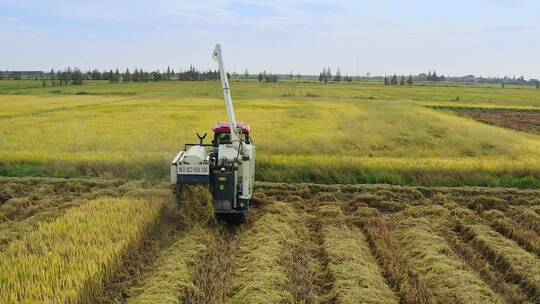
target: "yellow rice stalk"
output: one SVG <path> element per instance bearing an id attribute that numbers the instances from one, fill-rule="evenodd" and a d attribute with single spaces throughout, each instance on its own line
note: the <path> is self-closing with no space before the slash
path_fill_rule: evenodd
<path id="1" fill-rule="evenodd" d="M 103 281 L 122 265 L 122 260 L 128 251 L 137 247 L 159 219 L 164 208 L 164 204 L 156 200 L 126 199 L 109 199 L 94 200 L 81 207 L 68 210 L 64 215 L 55 221 L 41 226 L 36 230 L 19 240 L 12 242 L 0 256 L 0 303 L 91 303 L 93 299 L 101 290 Z"/>

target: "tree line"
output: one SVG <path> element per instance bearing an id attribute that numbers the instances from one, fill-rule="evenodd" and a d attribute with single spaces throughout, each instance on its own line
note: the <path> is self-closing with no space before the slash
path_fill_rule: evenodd
<path id="1" fill-rule="evenodd" d="M 263 73 L 259 73 L 257 77 L 259 83 L 260 82 L 264 82 L 262 81 L 269 83 L 274 83 L 278 81 L 278 75 L 276 74 L 270 73 L 266 73 L 266 71 L 261 72 Z M 248 76 L 244 75 L 245 78 L 249 77 L 249 74 L 246 75 Z M 247 73 L 247 70 L 246 71 Z"/>
<path id="2" fill-rule="evenodd" d="M 147 71 L 140 69 L 136 69 L 132 72 L 128 69 L 122 72 L 118 69 L 102 71 L 95 69 L 91 71 L 83 72 L 77 68 L 69 68 L 62 70 L 46 72 L 40 71 L 0 71 L 0 80 L 6 79 L 11 80 L 42 80 L 44 86 L 80 85 L 87 80 L 97 80 L 108 81 L 112 83 L 129 82 L 168 81 L 174 80 L 181 81 L 194 81 L 219 80 L 220 76 L 218 70 L 199 70 L 191 65 L 188 70 L 176 72 L 168 67 L 163 72 L 159 70 Z M 503 88 L 507 85 L 532 85 L 540 90 L 540 81 L 536 79 L 525 80 L 525 76 L 485 77 L 471 75 L 461 76 L 450 76 L 440 75 L 435 70 L 415 75 L 399 75 L 371 76 L 369 72 L 364 76 L 355 76 L 354 80 L 383 81 L 385 85 L 412 85 L 417 82 L 431 82 L 435 83 L 442 82 L 469 83 L 492 83 L 499 84 Z M 260 82 L 276 82 L 282 79 L 307 78 L 312 80 L 317 79 L 317 75 L 285 74 L 277 74 L 264 72 L 257 74 L 250 74 L 246 69 L 245 72 L 228 74 L 229 78 L 256 79 Z M 353 76 L 343 76 L 338 68 L 334 75 L 330 68 L 324 67 L 322 71 L 318 76 L 318 81 L 322 83 L 334 82 L 338 83 L 342 81 L 352 82 Z"/>
<path id="3" fill-rule="evenodd" d="M 56 71 L 53 69 L 48 73 L 43 73 L 40 77 L 44 86 L 82 85 L 85 80 L 101 80 L 108 81 L 112 83 L 127 82 L 172 81 L 170 80 L 187 81 L 196 81 L 215 80 L 220 79 L 219 71 L 215 70 L 201 71 L 190 65 L 189 70 L 176 72 L 168 67 L 166 71 L 162 72 L 160 70 L 152 71 L 146 71 L 142 69 L 136 69 L 132 72 L 128 69 L 121 73 L 119 69 L 106 71 L 100 71 L 96 69 L 83 73 L 79 68 L 68 68 L 63 71 Z"/>
<path id="4" fill-rule="evenodd" d="M 384 85 L 405 85 L 405 84 L 409 85 L 413 85 L 414 82 L 413 77 L 412 75 L 409 75 L 406 79 L 404 75 L 402 75 L 398 81 L 398 77 L 395 73 L 393 76 L 389 77 L 385 75 L 384 80 Z"/>
<path id="5" fill-rule="evenodd" d="M 333 81 L 338 83 L 342 81 L 348 82 L 352 82 L 352 77 L 348 76 L 342 76 L 339 68 L 337 68 L 335 75 L 332 76 L 332 73 L 330 67 L 326 68 L 326 66 L 320 74 L 318 79 L 320 83 L 328 83 L 328 81 Z"/>
<path id="6" fill-rule="evenodd" d="M 117 68 L 114 72 L 112 70 L 101 72 L 97 70 L 93 70 L 92 72 L 88 72 L 87 80 L 107 80 L 114 83 L 123 82 L 128 82 L 169 81 L 173 80 L 186 81 L 196 81 L 215 80 L 220 78 L 219 71 L 215 70 L 202 71 L 198 70 L 193 66 L 190 66 L 188 70 L 176 73 L 176 72 L 168 66 L 166 71 L 161 72 L 159 69 L 155 71 L 145 71 L 142 69 L 136 69 L 131 73 L 128 67 L 122 74 Z"/>

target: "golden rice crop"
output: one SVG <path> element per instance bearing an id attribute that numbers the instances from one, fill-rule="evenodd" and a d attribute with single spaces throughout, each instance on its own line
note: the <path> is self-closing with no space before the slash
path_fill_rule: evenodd
<path id="1" fill-rule="evenodd" d="M 253 136 L 258 147 L 258 179 L 273 181 L 310 181 L 331 183 L 342 182 L 375 182 L 434 185 L 454 184 L 532 187 L 540 185 L 540 166 L 537 156 L 540 150 L 540 140 L 537 136 L 482 124 L 421 106 L 418 102 L 446 101 L 459 90 L 462 103 L 537 107 L 537 91 L 508 89 L 503 92 L 487 87 L 430 87 L 392 88 L 372 84 L 336 86 L 307 83 L 299 84 L 283 83 L 272 85 L 252 83 L 235 83 L 235 104 L 239 119 L 248 121 L 253 127 Z M 162 83 L 112 85 L 108 84 L 89 83 L 81 87 L 61 88 L 63 94 L 48 94 L 49 88 L 17 91 L 26 95 L 0 95 L 0 175 L 25 175 L 34 174 L 64 176 L 144 177 L 163 178 L 167 173 L 167 166 L 182 144 L 195 141 L 194 133 L 210 129 L 214 122 L 226 119 L 218 83 L 191 83 L 170 82 Z M 97 95 L 76 95 L 80 91 Z"/>
<path id="2" fill-rule="evenodd" d="M 94 296 L 99 293 L 103 282 L 122 264 L 122 260 L 128 251 L 137 247 L 158 221 L 165 205 L 158 200 L 126 199 L 98 199 L 88 203 L 81 207 L 68 210 L 64 215 L 53 222 L 40 226 L 37 230 L 26 235 L 22 239 L 12 242 L 0 255 L 0 303 L 91 303 Z"/>

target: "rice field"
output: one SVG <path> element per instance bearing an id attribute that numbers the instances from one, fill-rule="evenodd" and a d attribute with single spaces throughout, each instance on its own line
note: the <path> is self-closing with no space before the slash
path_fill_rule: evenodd
<path id="1" fill-rule="evenodd" d="M 209 191 L 200 187 L 190 188 L 178 206 L 167 182 L 169 161 L 185 143 L 195 141 L 195 132 L 208 131 L 215 122 L 227 119 L 218 82 L 177 82 L 109 84 L 104 82 L 87 82 L 84 86 L 42 87 L 35 81 L 0 81 L 0 303 L 173 303 L 280 303 L 540 303 L 540 137 L 528 129 L 488 123 L 457 114 L 462 111 L 537 113 L 540 109 L 540 93 L 532 88 L 507 86 L 505 90 L 487 85 L 417 85 L 410 87 L 386 86 L 376 83 L 328 84 L 288 82 L 261 84 L 250 81 L 234 81 L 232 86 L 238 118 L 251 123 L 257 148 L 257 185 L 247 223 L 232 227 L 214 220 Z"/>
<path id="2" fill-rule="evenodd" d="M 482 85 L 418 85 L 410 87 L 383 86 L 377 83 L 326 84 L 303 82 L 283 82 L 275 84 L 261 84 L 250 81 L 236 81 L 231 84 L 238 118 L 251 124 L 258 153 L 257 179 L 263 181 L 334 183 L 379 183 L 433 186 L 458 186 L 467 185 L 530 188 L 540 187 L 540 135 L 487 124 L 440 109 L 470 107 L 539 110 L 540 91 L 523 87 L 508 87 L 504 89 Z M 92 177 L 166 180 L 168 163 L 185 143 L 196 141 L 195 132 L 210 132 L 214 122 L 226 120 L 226 113 L 218 82 L 178 82 L 109 84 L 102 82 L 88 82 L 81 86 L 55 87 L 40 87 L 31 82 L 1 81 L 0 86 L 0 176 Z M 460 102 L 451 102 L 458 96 Z"/>
<path id="3" fill-rule="evenodd" d="M 100 180 L 29 178 L 2 178 L 3 189 L 12 188 L 10 200 L 31 196 L 35 191 L 50 198 L 61 192 L 69 202 L 89 191 L 99 193 L 98 198 L 90 197 L 75 204 L 32 201 L 1 223 L 10 222 L 12 227 L 31 219 L 36 223 L 15 237 L 0 244 L 0 298 L 2 303 L 383 303 L 537 303 L 540 299 L 540 258 L 538 250 L 538 218 L 540 214 L 540 192 L 536 190 L 468 187 L 455 188 L 376 185 L 335 185 L 259 183 L 249 221 L 238 227 L 227 227 L 209 220 L 206 225 L 195 225 L 176 209 L 173 197 L 165 184 L 130 184 Z M 49 208 L 59 208 L 53 218 L 42 219 L 39 215 Z M 204 192 L 189 199 L 205 202 Z M 34 214 L 25 213 L 26 208 L 41 210 Z"/>

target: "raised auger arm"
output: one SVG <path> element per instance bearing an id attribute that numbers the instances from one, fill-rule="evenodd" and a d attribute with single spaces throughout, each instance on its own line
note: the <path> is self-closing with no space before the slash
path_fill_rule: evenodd
<path id="1" fill-rule="evenodd" d="M 227 110 L 228 120 L 230 130 L 231 140 L 232 143 L 240 143 L 237 127 L 236 119 L 231 96 L 229 84 L 226 72 L 224 66 L 222 56 L 222 50 L 220 44 L 216 44 L 213 54 L 213 58 L 218 61 L 220 75 L 222 86 L 224 98 Z"/>

